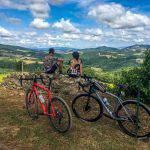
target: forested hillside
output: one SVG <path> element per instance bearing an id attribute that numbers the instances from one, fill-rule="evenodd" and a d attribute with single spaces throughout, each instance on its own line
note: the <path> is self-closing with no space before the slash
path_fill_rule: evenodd
<path id="1" fill-rule="evenodd" d="M 150 47 L 149 45 L 136 45 L 122 49 L 119 49 L 107 47 L 102 46 L 97 48 L 85 49 L 79 50 L 84 63 L 84 66 L 87 66 L 99 68 L 103 69 L 105 71 L 112 71 L 125 67 L 139 66 L 143 61 L 144 56 L 144 52 Z M 6 63 L 6 69 L 8 66 L 8 64 L 20 61 L 24 61 L 27 64 L 37 63 L 42 61 L 43 57 L 45 56 L 48 51 L 44 50 L 37 50 L 35 49 L 33 50 L 21 47 L 15 46 L 4 45 L 0 45 L 0 64 L 1 62 L 0 68 L 2 67 L 4 68 Z M 57 48 L 57 54 L 54 56 L 64 58 L 64 64 L 68 64 L 69 59 L 73 56 L 71 56 L 71 52 L 69 48 L 62 48 L 62 52 L 61 50 L 60 52 L 61 48 Z M 13 67 L 9 68 L 11 69 L 12 68 L 13 70 Z"/>

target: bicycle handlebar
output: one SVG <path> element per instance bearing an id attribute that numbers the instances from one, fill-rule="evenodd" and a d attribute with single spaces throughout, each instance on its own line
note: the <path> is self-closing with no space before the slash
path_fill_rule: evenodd
<path id="1" fill-rule="evenodd" d="M 79 86 L 81 86 L 83 88 L 88 86 L 92 83 L 90 82 L 88 82 L 84 83 L 78 82 Z"/>
<path id="2" fill-rule="evenodd" d="M 30 81 L 28 80 L 32 81 L 37 82 L 37 80 L 42 80 L 40 81 L 44 84 L 46 84 L 43 80 L 43 79 L 47 79 L 41 76 L 40 77 L 36 77 L 38 76 L 26 78 L 22 78 L 22 75 L 19 80 L 20 80 L 20 84 L 22 87 L 22 82 L 23 80 Z M 54 77 L 52 78 L 49 77 L 50 82 L 55 79 Z"/>
<path id="3" fill-rule="evenodd" d="M 43 77 L 35 77 L 37 76 L 28 78 L 22 78 L 22 75 L 20 78 L 20 83 L 22 87 L 22 82 L 23 80 L 30 81 L 28 80 L 33 81 L 37 82 L 35 81 L 40 80 L 41 80 L 41 82 L 45 84 L 43 80 Z"/>
<path id="4" fill-rule="evenodd" d="M 94 82 L 93 80 L 92 82 L 92 77 L 88 76 L 85 74 L 82 76 L 80 77 L 83 78 L 86 82 L 85 83 L 81 83 L 80 80 L 78 83 L 80 87 L 84 90 L 85 87 L 89 87 L 88 86 L 93 84 Z"/>
<path id="5" fill-rule="evenodd" d="M 83 76 L 80 77 L 88 81 L 93 79 L 92 78 L 91 76 L 87 76 L 85 73 Z"/>

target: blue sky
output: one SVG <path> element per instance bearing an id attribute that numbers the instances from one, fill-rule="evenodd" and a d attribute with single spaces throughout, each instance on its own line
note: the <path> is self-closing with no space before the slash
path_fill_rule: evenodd
<path id="1" fill-rule="evenodd" d="M 150 44 L 150 0 L 25 0 L 0 0 L 0 43 L 6 44 L 17 45 L 33 48 L 37 47 L 38 48 L 45 47 L 43 48 L 54 47 L 62 47 L 85 48 L 103 46 L 122 47 L 131 45 L 136 44 Z"/>

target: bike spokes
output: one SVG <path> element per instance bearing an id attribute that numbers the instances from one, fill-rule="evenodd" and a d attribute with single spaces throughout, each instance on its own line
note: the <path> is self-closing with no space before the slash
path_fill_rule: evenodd
<path id="1" fill-rule="evenodd" d="M 96 101 L 90 100 L 90 98 L 87 98 L 87 100 L 84 96 L 84 100 L 83 98 L 80 102 L 82 102 L 82 104 L 81 106 L 78 102 L 78 108 L 80 109 L 77 109 L 81 111 L 79 111 L 81 116 L 84 115 L 82 116 L 86 116 L 86 118 L 93 118 L 93 116 L 96 116 L 94 115 L 98 113 L 99 115 L 99 113 L 98 109 L 95 108 L 99 106 L 95 106 L 98 105 L 94 102 Z"/>
<path id="2" fill-rule="evenodd" d="M 68 114 L 67 113 L 65 109 L 64 108 L 62 109 L 59 108 L 62 107 L 60 103 L 59 105 L 57 101 L 56 103 L 54 102 L 53 101 L 56 116 L 52 118 L 54 120 L 56 125 L 60 127 L 58 128 L 62 128 L 63 130 L 64 126 L 67 126 L 65 124 L 68 122 L 67 117 Z"/>
<path id="3" fill-rule="evenodd" d="M 100 101 L 98 101 L 95 97 L 91 96 L 90 96 L 87 94 L 82 94 L 78 96 L 74 99 L 74 100 L 72 105 L 73 111 L 77 117 L 78 117 L 86 121 L 92 122 L 98 120 L 102 115 L 102 107 Z"/>
<path id="4" fill-rule="evenodd" d="M 70 128 L 71 124 L 71 114 L 68 107 L 65 102 L 61 99 L 56 97 L 57 98 L 52 99 L 52 101 L 51 108 L 49 108 L 50 112 L 51 115 L 52 113 L 52 116 L 50 118 L 51 122 L 55 129 L 59 131 L 60 132 L 65 132 Z"/>
<path id="5" fill-rule="evenodd" d="M 28 91 L 26 97 L 26 107 L 28 114 L 31 118 L 36 119 L 38 116 L 38 104 L 37 103 L 35 94 L 32 92 Z"/>
<path id="6" fill-rule="evenodd" d="M 124 120 L 122 120 L 118 121 L 118 122 L 123 130 L 128 134 L 132 136 L 138 137 L 142 137 L 146 135 L 149 135 L 150 129 L 150 117 L 149 110 L 144 107 L 144 106 L 140 104 L 139 106 L 137 104 L 138 103 L 134 101 L 126 103 L 123 107 L 122 106 L 118 113 L 118 117 L 123 118 L 124 116 Z M 137 107 L 140 107 L 138 109 L 138 115 L 137 112 Z"/>

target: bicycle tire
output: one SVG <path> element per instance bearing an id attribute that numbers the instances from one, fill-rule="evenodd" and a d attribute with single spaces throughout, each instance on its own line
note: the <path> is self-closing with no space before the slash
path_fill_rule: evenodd
<path id="1" fill-rule="evenodd" d="M 54 107 L 56 115 L 56 117 L 51 117 L 49 114 L 49 119 L 51 123 L 55 130 L 56 130 L 61 133 L 65 133 L 65 132 L 69 131 L 72 126 L 72 117 L 71 112 L 68 105 L 67 104 L 62 98 L 55 96 L 57 97 L 53 97 L 52 99 L 52 103 Z M 62 119 L 63 118 L 65 114 L 64 113 L 64 109 L 66 110 L 67 114 L 67 120 L 68 118 L 67 123 L 65 126 L 65 127 L 58 126 L 55 122 L 58 118 L 59 122 L 61 118 Z M 51 114 L 52 114 L 52 109 L 50 101 L 48 103 L 48 113 Z M 60 103 L 61 103 L 64 108 L 61 107 L 61 109 L 59 104 L 59 106 L 58 105 L 58 101 Z M 56 104 L 55 103 L 57 102 L 57 106 L 56 108 Z M 60 107 L 58 109 L 57 107 Z"/>
<path id="2" fill-rule="evenodd" d="M 103 115 L 103 107 L 100 101 L 95 96 L 91 95 L 87 94 L 89 93 L 83 93 L 85 94 L 80 94 L 75 97 L 72 103 L 72 108 L 73 112 L 77 118 L 81 118 L 79 119 L 89 122 L 94 122 L 100 119 Z M 92 117 L 90 115 L 90 118 L 86 118 L 85 116 L 83 117 L 79 114 L 82 114 L 77 110 L 76 106 L 75 106 L 78 101 L 84 102 L 79 99 L 83 97 L 86 97 L 91 99 L 92 97 L 92 100 L 89 100 L 93 102 L 95 101 L 97 105 L 97 108 L 93 109 L 97 111 L 98 109 L 98 114 L 96 116 Z M 85 111 L 89 111 L 85 108 L 87 107 L 89 107 L 90 110 L 91 106 L 87 106 L 87 103 L 84 109 L 83 107 L 83 111 L 85 109 Z"/>
<path id="3" fill-rule="evenodd" d="M 118 120 L 118 123 L 121 130 L 128 135 L 133 137 L 142 138 L 149 138 L 150 136 L 150 109 L 144 105 L 144 104 L 140 102 L 139 105 L 140 109 L 139 109 L 140 111 L 143 107 L 143 109 L 146 113 L 148 117 L 148 120 L 146 124 L 147 124 L 148 128 L 148 130 L 145 134 L 141 135 L 137 133 L 137 134 L 133 132 L 128 130 L 123 124 L 125 121 Z M 129 108 L 129 104 L 130 105 L 134 106 L 133 105 L 137 106 L 137 101 L 133 100 L 129 100 L 125 101 L 121 104 L 123 105 L 119 105 L 116 112 L 116 115 L 119 119 L 119 116 L 120 118 L 119 113 L 123 107 L 124 105 L 124 107 Z M 130 116 L 133 120 L 138 119 L 134 117 L 137 117 L 133 114 Z M 146 121 L 146 118 L 144 118 L 144 121 Z M 133 112 L 133 110 L 131 111 Z M 130 120 L 129 122 L 131 122 Z M 128 107 L 127 106 L 128 104 Z"/>
<path id="4" fill-rule="evenodd" d="M 30 101 L 29 97 L 28 97 L 31 91 L 30 89 L 28 90 L 27 90 L 26 94 L 25 103 L 26 109 L 29 116 L 34 120 L 38 119 L 38 113 L 39 115 L 38 111 L 38 107 L 37 98 L 34 92 L 31 94 L 31 95 L 33 99 Z M 34 109 L 33 107 L 34 112 L 32 114 L 32 112 L 29 107 L 30 107 L 31 104 L 34 105 Z"/>

